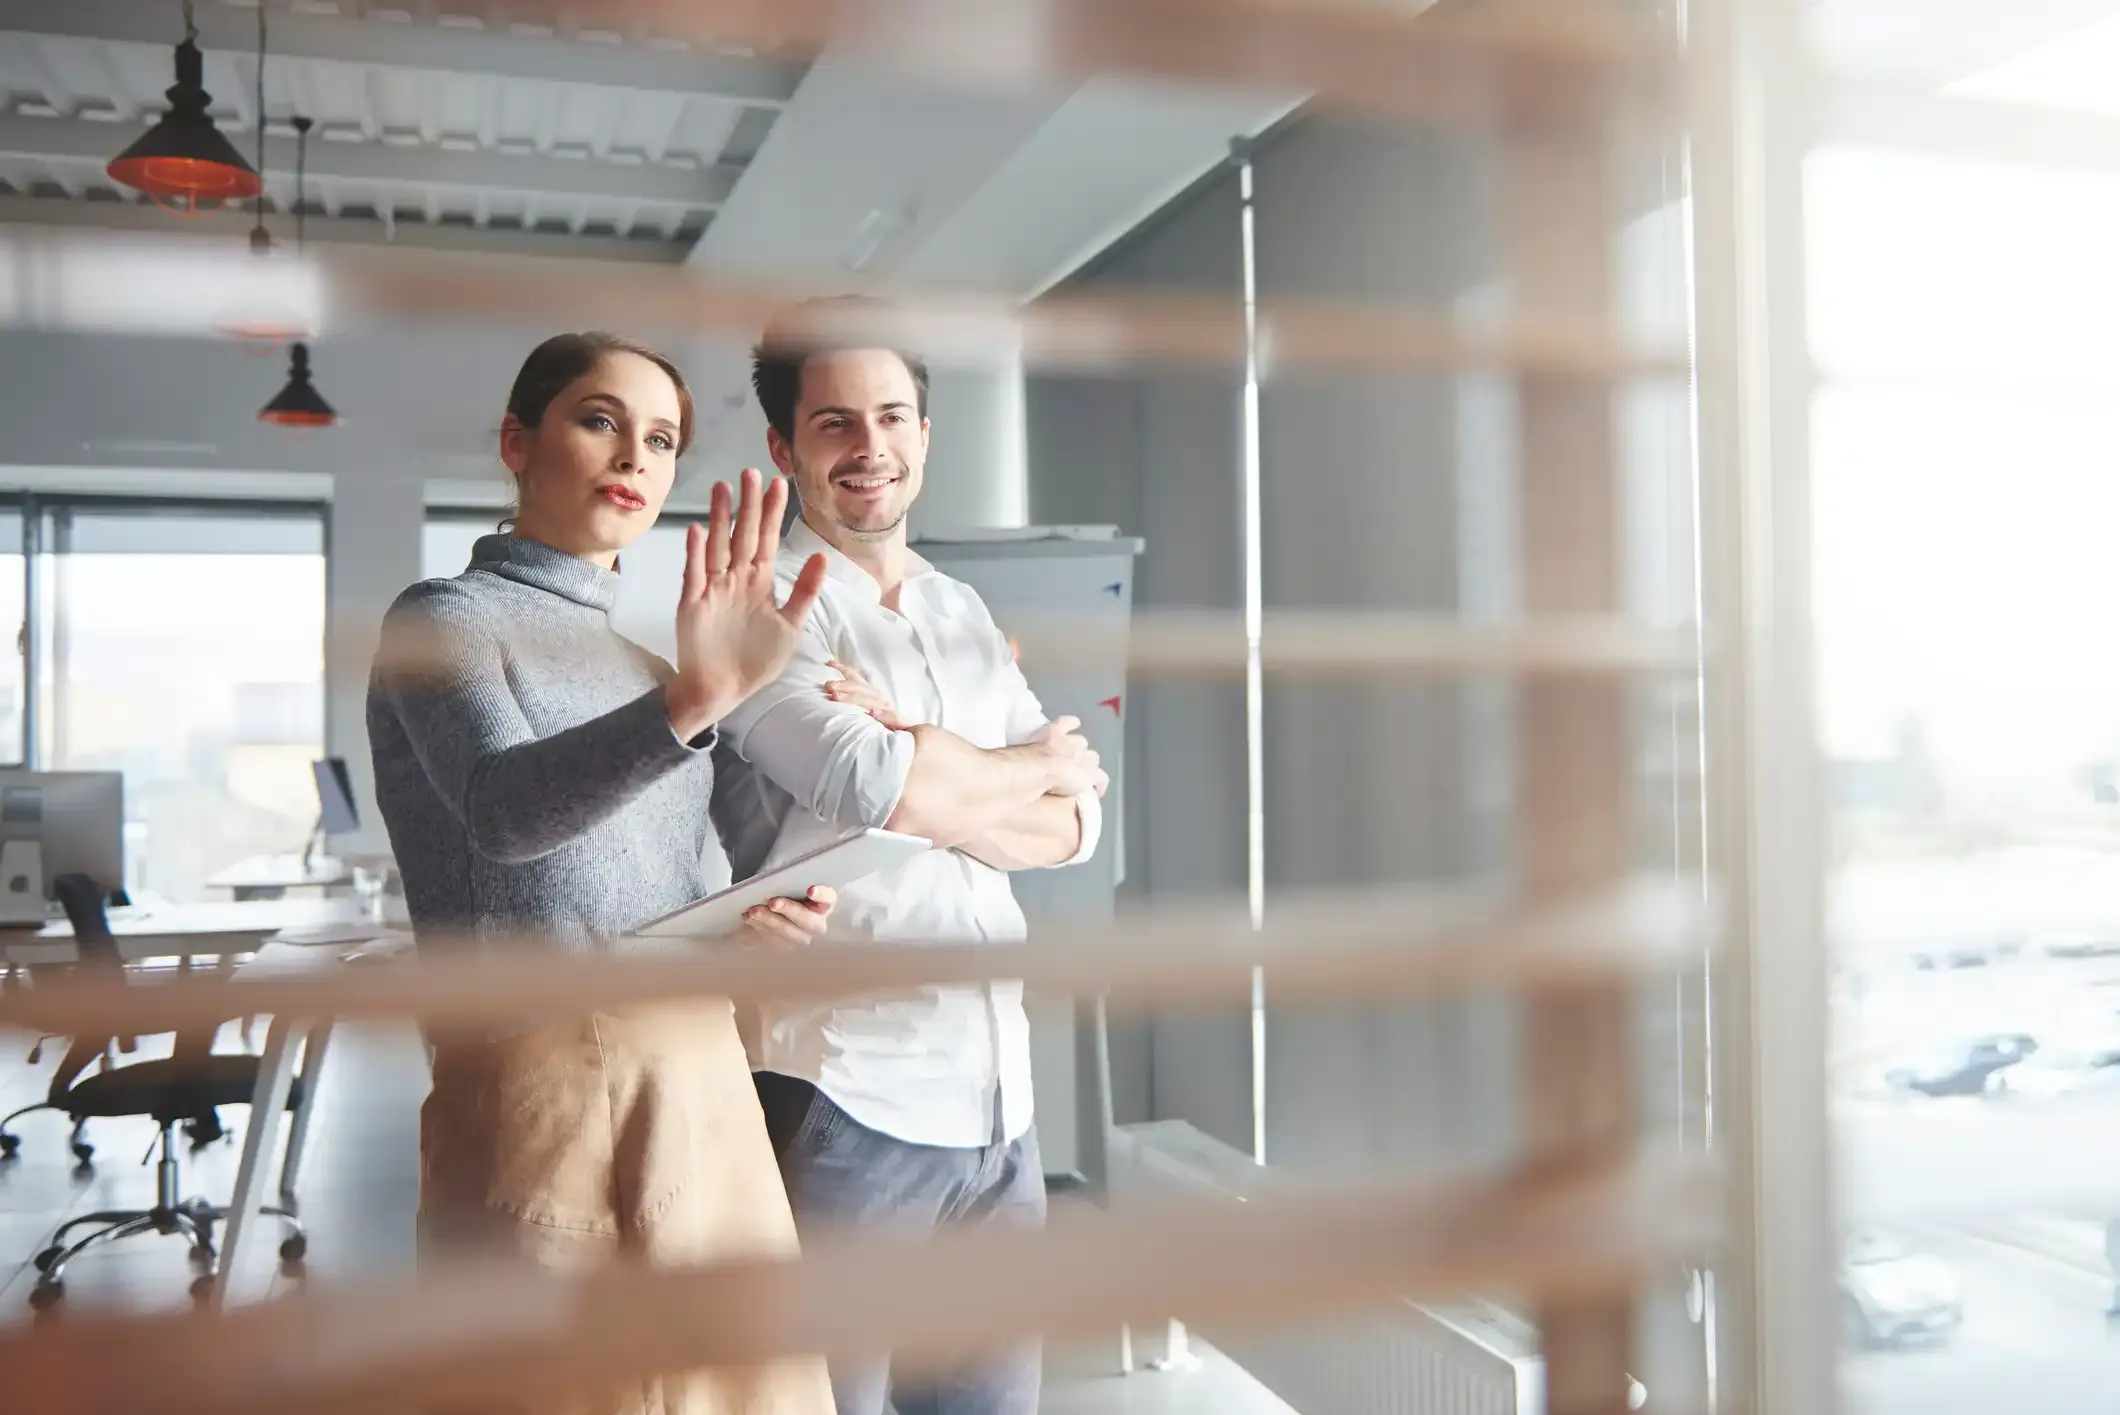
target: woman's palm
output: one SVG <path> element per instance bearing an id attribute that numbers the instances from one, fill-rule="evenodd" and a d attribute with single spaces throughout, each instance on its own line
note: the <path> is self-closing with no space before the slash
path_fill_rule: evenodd
<path id="1" fill-rule="evenodd" d="M 784 604 L 778 598 L 775 574 L 787 484 L 779 478 L 762 487 L 758 471 L 746 468 L 741 479 L 740 500 L 732 515 L 727 484 L 714 486 L 708 525 L 688 530 L 686 569 L 676 619 L 679 675 L 731 709 L 776 678 L 788 662 L 824 581 L 824 557 L 813 556 L 798 576 Z"/>
<path id="2" fill-rule="evenodd" d="M 802 615 L 783 608 L 779 601 L 772 566 L 752 564 L 710 578 L 708 587 L 700 599 L 680 605 L 677 618 L 681 673 L 687 649 L 734 694 L 745 699 L 777 677 L 790 658 L 802 632 Z"/>

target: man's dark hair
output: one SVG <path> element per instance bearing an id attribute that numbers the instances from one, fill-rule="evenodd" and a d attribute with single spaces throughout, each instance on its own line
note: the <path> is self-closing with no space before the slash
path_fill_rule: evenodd
<path id="1" fill-rule="evenodd" d="M 925 420 L 928 409 L 929 373 L 924 359 L 892 338 L 889 326 L 899 322 L 894 307 L 887 302 L 864 294 L 814 298 L 787 307 L 773 315 L 753 353 L 752 386 L 769 425 L 784 438 L 792 441 L 803 370 L 809 357 L 855 349 L 888 348 L 903 361 L 915 385 L 918 415 Z"/>

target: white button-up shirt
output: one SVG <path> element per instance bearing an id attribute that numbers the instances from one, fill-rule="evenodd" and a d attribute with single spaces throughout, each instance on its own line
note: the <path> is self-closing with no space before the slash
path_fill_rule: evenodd
<path id="1" fill-rule="evenodd" d="M 785 539 L 778 568 L 782 595 L 811 553 L 826 554 L 830 572 L 794 657 L 781 677 L 721 722 L 716 808 L 739 880 L 864 827 L 882 827 L 898 805 L 914 757 L 914 739 L 824 695 L 823 686 L 840 676 L 826 661 L 843 662 L 883 690 L 905 722 L 937 724 L 982 749 L 1024 744 L 1048 721 L 1015 662 L 1013 651 L 975 591 L 912 555 L 896 613 L 882 605 L 878 582 L 798 520 Z M 860 1124 L 912 1143 L 969 1148 L 1026 1133 L 1033 1116 L 1028 1030 L 1020 980 L 997 980 L 981 985 L 939 985 L 825 1005 L 767 1005 L 752 1042 L 754 1067 L 810 1081 Z M 936 850 L 842 890 L 826 931 L 830 941 L 979 942 L 1022 940 L 1027 928 L 1006 874 L 956 850 Z M 1082 840 L 1069 865 L 1091 857 L 1101 832 L 1101 800 L 1089 792 L 1076 799 Z"/>

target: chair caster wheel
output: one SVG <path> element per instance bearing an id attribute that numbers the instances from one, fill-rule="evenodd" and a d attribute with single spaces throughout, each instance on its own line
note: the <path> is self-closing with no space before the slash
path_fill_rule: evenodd
<path id="1" fill-rule="evenodd" d="M 84 1141 L 71 1144 L 72 1152 L 81 1166 L 86 1167 L 91 1166 L 95 1152 L 94 1145 Z"/>
<path id="2" fill-rule="evenodd" d="M 53 1246 L 38 1252 L 33 1259 L 33 1265 L 39 1273 L 48 1272 L 51 1267 L 62 1255 L 63 1249 L 57 1246 Z"/>
<path id="3" fill-rule="evenodd" d="M 195 1278 L 189 1286 L 189 1293 L 194 1301 L 202 1303 L 211 1299 L 216 1289 L 216 1276 L 209 1273 Z"/>
<path id="4" fill-rule="evenodd" d="M 18 1154 L 20 1147 L 20 1138 L 13 1134 L 0 1134 L 0 1159 L 14 1159 Z"/>
<path id="5" fill-rule="evenodd" d="M 217 1257 L 215 1249 L 209 1245 L 201 1244 L 194 1244 L 189 1251 L 189 1259 L 196 1266 L 211 1268 Z"/>
<path id="6" fill-rule="evenodd" d="M 64 1299 L 64 1287 L 62 1283 L 39 1283 L 31 1289 L 29 1296 L 29 1305 L 39 1313 L 47 1312 L 54 1308 Z"/>
<path id="7" fill-rule="evenodd" d="M 283 1240 L 277 1252 L 284 1263 L 295 1264 L 299 1263 L 306 1257 L 307 1245 L 306 1235 L 296 1234 Z"/>

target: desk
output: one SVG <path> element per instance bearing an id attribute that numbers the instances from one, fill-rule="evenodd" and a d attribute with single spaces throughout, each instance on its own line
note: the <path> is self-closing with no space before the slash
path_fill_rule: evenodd
<path id="1" fill-rule="evenodd" d="M 288 889 L 327 888 L 349 884 L 355 879 L 351 862 L 330 858 L 315 858 L 306 863 L 301 855 L 250 856 L 213 876 L 207 882 L 208 888 L 229 890 L 237 901 L 280 899 Z"/>
<path id="2" fill-rule="evenodd" d="M 217 1307 L 226 1305 L 233 1277 L 253 1246 L 265 1199 L 269 1159 L 276 1148 L 294 1078 L 297 1052 L 302 1052 L 303 1103 L 295 1114 L 280 1169 L 280 1206 L 292 1215 L 300 1212 L 295 1196 L 301 1162 L 317 1104 L 318 1088 L 333 1028 L 332 1019 L 294 1019 L 275 1015 L 270 1025 L 251 1102 L 237 1177 L 228 1201 L 212 1303 Z M 233 973 L 233 987 L 246 981 L 326 974 L 349 965 L 343 959 L 350 945 L 296 945 L 266 942 Z"/>
<path id="3" fill-rule="evenodd" d="M 111 908 L 107 917 L 121 959 L 129 964 L 156 957 L 235 954 L 253 952 L 261 942 L 282 930 L 359 923 L 364 915 L 359 901 L 348 898 L 252 901 L 229 903 L 162 903 Z M 17 966 L 74 962 L 78 956 L 70 923 L 57 919 L 34 929 L 0 930 L 0 961 Z"/>

